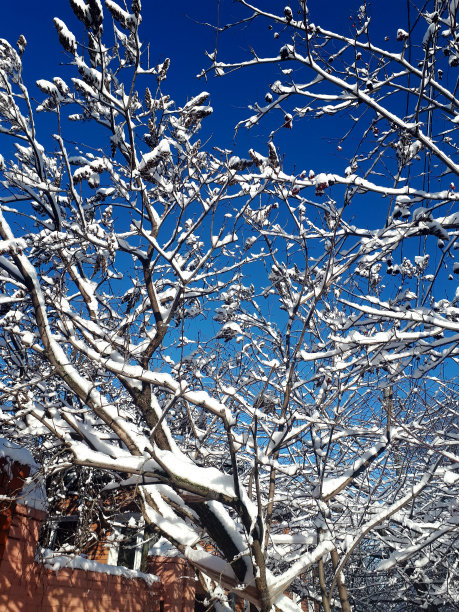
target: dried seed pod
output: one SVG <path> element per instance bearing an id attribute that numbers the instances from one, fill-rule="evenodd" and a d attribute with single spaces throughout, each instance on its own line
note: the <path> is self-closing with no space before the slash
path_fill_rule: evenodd
<path id="1" fill-rule="evenodd" d="M 96 31 L 101 30 L 103 21 L 103 9 L 100 0 L 88 0 L 90 17 L 91 17 L 91 22 L 92 28 Z"/>
<path id="2" fill-rule="evenodd" d="M 124 10 L 117 4 L 111 0 L 105 0 L 105 4 L 107 8 L 110 12 L 113 18 L 123 27 L 132 31 L 134 31 L 137 25 L 137 20 L 135 16 L 130 14 Z"/>
<path id="3" fill-rule="evenodd" d="M 16 44 L 19 50 L 19 54 L 21 57 L 23 53 L 27 44 L 26 38 L 21 34 Z"/>
<path id="4" fill-rule="evenodd" d="M 148 123 L 148 127 L 150 135 L 154 137 L 157 135 L 157 131 L 155 121 L 151 118 L 149 118 Z"/>
<path id="5" fill-rule="evenodd" d="M 158 74 L 157 79 L 158 83 L 166 79 L 168 70 L 170 66 L 170 59 L 166 58 L 162 64 L 158 66 Z"/>
<path id="6" fill-rule="evenodd" d="M 64 22 L 58 18 L 54 18 L 54 24 L 58 34 L 59 40 L 61 44 L 65 50 L 73 55 L 76 53 L 77 44 L 76 39 L 73 33 L 69 30 Z"/>
<path id="7" fill-rule="evenodd" d="M 277 153 L 276 148 L 273 142 L 269 140 L 268 144 L 269 152 L 269 160 L 270 164 L 274 169 L 278 169 L 280 166 L 279 159 Z"/>
<path id="8" fill-rule="evenodd" d="M 83 0 L 70 0 L 70 5 L 74 13 L 77 17 L 87 28 L 91 27 L 91 16 L 89 8 Z"/>
<path id="9" fill-rule="evenodd" d="M 133 0 L 132 3 L 132 11 L 138 20 L 141 12 L 141 1 L 139 0 Z"/>
<path id="10" fill-rule="evenodd" d="M 152 108 L 152 97 L 149 88 L 146 88 L 145 93 L 145 103 L 148 110 L 151 110 Z"/>

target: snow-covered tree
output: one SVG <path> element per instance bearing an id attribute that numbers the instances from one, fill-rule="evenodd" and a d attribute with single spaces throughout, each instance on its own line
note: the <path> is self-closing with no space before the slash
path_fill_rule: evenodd
<path id="1" fill-rule="evenodd" d="M 0 39 L 0 130 L 4 143 L 1 161 L 0 232 L 2 435 L 27 444 L 42 460 L 49 484 L 66 482 L 61 473 L 80 469 L 95 493 L 131 490 L 147 522 L 175 546 L 196 569 L 214 607 L 228 610 L 228 589 L 262 610 L 301 610 L 301 601 L 329 610 L 405 609 L 451 610 L 458 598 L 458 391 L 454 379 L 459 349 L 459 315 L 455 252 L 459 227 L 454 178 L 457 173 L 455 135 L 459 106 L 454 87 L 447 87 L 457 64 L 457 2 L 436 3 L 436 12 L 423 12 L 385 48 L 375 45 L 365 5 L 357 13 L 353 37 L 328 31 L 315 24 L 304 1 L 276 16 L 240 0 L 251 22 L 266 18 L 280 49 L 266 57 L 258 48 L 251 58 L 221 62 L 218 48 L 210 56 L 216 75 L 269 63 L 282 70 L 282 80 L 273 82 L 263 104 L 240 127 L 275 120 L 275 128 L 295 128 L 305 116 L 332 122 L 344 166 L 293 172 L 287 168 L 312 164 L 307 149 L 302 159 L 282 159 L 271 134 L 264 151 L 203 150 L 197 135 L 202 121 L 212 112 L 205 92 L 177 105 L 163 91 L 170 61 L 151 67 L 139 37 L 141 2 L 134 0 L 130 13 L 111 0 L 69 0 L 75 15 L 85 25 L 85 40 L 79 42 L 64 22 L 55 18 L 58 37 L 76 73 L 36 82 L 45 97 L 36 109 L 22 77 L 22 56 L 28 55 L 23 36 L 14 47 Z M 39 112 L 50 115 L 42 130 Z M 358 132 L 358 149 L 347 151 Z"/>

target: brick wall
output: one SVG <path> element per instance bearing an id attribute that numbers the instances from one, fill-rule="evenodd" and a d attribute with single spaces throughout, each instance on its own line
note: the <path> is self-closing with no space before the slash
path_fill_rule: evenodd
<path id="1" fill-rule="evenodd" d="M 182 558 L 153 557 L 149 571 L 159 576 L 162 581 L 148 585 L 142 578 L 131 579 L 127 577 L 63 567 L 57 573 L 35 558 L 41 526 L 47 514 L 43 511 L 15 503 L 13 498 L 20 493 L 30 470 L 28 466 L 24 466 L 0 456 L 0 495 L 7 499 L 0 499 L 0 612 L 193 612 L 195 595 L 194 573 Z M 106 560 L 106 549 L 102 548 L 93 555 L 99 560 Z"/>
<path id="2" fill-rule="evenodd" d="M 158 576 L 161 580 L 164 591 L 164 612 L 174 612 L 178 611 L 189 612 L 193 612 L 194 608 L 195 594 L 195 573 L 189 565 L 184 559 L 177 557 L 151 557 L 148 562 L 148 571 Z"/>
<path id="3" fill-rule="evenodd" d="M 161 612 L 164 592 L 161 582 L 149 586 L 143 579 L 130 579 L 125 577 L 68 568 L 61 568 L 58 572 L 48 569 L 41 563 L 35 561 L 35 553 L 41 524 L 45 516 L 44 512 L 17 505 L 13 514 L 3 557 L 0 563 L 0 612 L 7 612 Z M 175 608 L 173 612 L 179 612 L 182 608 Z"/>
<path id="4" fill-rule="evenodd" d="M 3 557 L 10 528 L 12 518 L 12 514 L 16 505 L 14 501 L 16 497 L 22 490 L 25 479 L 30 475 L 30 467 L 22 465 L 16 462 L 11 462 L 7 457 L 0 457 L 0 493 L 5 499 L 0 499 L 0 563 Z"/>

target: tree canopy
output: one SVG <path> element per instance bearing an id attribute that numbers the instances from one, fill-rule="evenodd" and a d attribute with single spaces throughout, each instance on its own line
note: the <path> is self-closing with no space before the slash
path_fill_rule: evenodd
<path id="1" fill-rule="evenodd" d="M 0 420 L 2 435 L 27 446 L 43 466 L 50 498 L 65 474 L 79 473 L 91 489 L 91 504 L 126 491 L 133 495 L 147 524 L 172 543 L 195 568 L 215 610 L 231 610 L 227 595 L 230 590 L 260 610 L 300 610 L 302 601 L 325 610 L 453 610 L 458 603 L 458 418 L 459 292 L 457 288 L 459 216 L 455 189 L 459 112 L 456 82 L 459 62 L 457 0 L 414 6 L 405 29 L 399 28 L 389 41 L 380 41 L 364 3 L 353 17 L 351 33 L 329 31 L 314 22 L 313 9 L 303 0 L 276 14 L 242 0 L 240 21 L 217 27 L 217 44 L 200 76 L 222 78 L 239 69 L 257 71 L 270 65 L 283 76 L 269 84 L 264 100 L 256 100 L 238 130 L 266 124 L 266 142 L 241 152 L 235 144 L 199 141 L 200 124 L 213 121 L 208 92 L 175 103 L 166 91 L 169 59 L 152 66 L 142 38 L 140 0 L 133 0 L 131 9 L 109 0 L 69 0 L 75 16 L 84 26 L 84 38 L 78 41 L 69 22 L 53 21 L 72 73 L 35 83 L 43 95 L 37 105 L 21 73 L 28 54 L 24 36 L 14 45 L 0 39 L 0 314 Z M 279 132 L 321 120 L 330 145 L 330 166 L 317 167 L 312 144 L 293 160 L 275 145 Z M 256 46 L 248 57 L 227 57 L 219 42 L 241 28 L 255 28 Z"/>

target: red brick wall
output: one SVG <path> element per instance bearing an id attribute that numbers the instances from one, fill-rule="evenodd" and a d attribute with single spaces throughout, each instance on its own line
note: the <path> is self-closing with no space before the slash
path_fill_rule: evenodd
<path id="1" fill-rule="evenodd" d="M 41 526 L 46 516 L 45 512 L 14 503 L 14 499 L 22 490 L 23 485 L 30 472 L 30 468 L 0 457 L 0 494 L 13 499 L 0 502 L 0 612 L 194 612 L 195 587 L 194 572 L 182 558 L 153 557 L 148 570 L 161 578 L 161 582 L 148 585 L 143 579 L 134 579 L 78 569 L 62 568 L 56 573 L 35 559 Z M 93 551 L 92 557 L 106 561 L 107 549 L 101 546 Z"/>
<path id="2" fill-rule="evenodd" d="M 8 459 L 4 457 L 0 457 L 0 494 L 12 500 L 0 500 L 0 563 L 3 557 L 10 528 L 13 512 L 16 505 L 13 500 L 22 490 L 25 479 L 29 476 L 30 470 L 30 466 L 23 466 L 16 462 L 12 462 Z"/>
<path id="3" fill-rule="evenodd" d="M 148 564 L 148 571 L 158 576 L 161 580 L 164 591 L 164 612 L 194 612 L 195 590 L 196 586 L 195 581 L 195 573 L 184 559 L 177 557 L 150 557 Z"/>
<path id="4" fill-rule="evenodd" d="M 57 573 L 36 562 L 34 558 L 41 524 L 46 515 L 42 512 L 17 505 L 13 515 L 3 558 L 0 564 L 0 612 L 151 612 L 161 611 L 160 603 L 163 598 L 163 589 L 160 583 L 149 586 L 142 580 L 85 571 L 77 569 L 63 568 Z M 174 612 L 181 611 L 177 607 Z"/>

